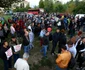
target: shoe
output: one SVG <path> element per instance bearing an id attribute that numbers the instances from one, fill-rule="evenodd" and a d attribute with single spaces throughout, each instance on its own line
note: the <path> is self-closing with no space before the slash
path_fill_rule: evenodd
<path id="1" fill-rule="evenodd" d="M 79 66 L 78 68 L 77 66 L 76 70 L 80 70 Z"/>
<path id="2" fill-rule="evenodd" d="M 54 56 L 54 53 L 53 53 L 50 55 Z"/>

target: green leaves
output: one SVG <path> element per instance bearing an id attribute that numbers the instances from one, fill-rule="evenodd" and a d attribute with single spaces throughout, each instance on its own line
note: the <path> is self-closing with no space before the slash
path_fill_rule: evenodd
<path id="1" fill-rule="evenodd" d="M 0 7 L 7 8 L 11 6 L 11 4 L 14 4 L 12 3 L 23 1 L 21 0 L 0 0 Z"/>
<path id="2" fill-rule="evenodd" d="M 85 5 L 84 7 L 85 3 L 85 2 L 81 1 L 82 2 L 79 2 L 77 6 L 74 8 L 73 13 L 76 14 L 76 13 L 78 14 L 82 13 L 80 14 L 85 14 Z"/>
<path id="3" fill-rule="evenodd" d="M 40 0 L 39 4 L 39 8 L 44 8 L 44 1 L 42 0 Z"/>

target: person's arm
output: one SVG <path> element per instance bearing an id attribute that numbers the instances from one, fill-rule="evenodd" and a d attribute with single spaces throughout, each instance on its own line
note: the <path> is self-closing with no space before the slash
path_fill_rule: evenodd
<path id="1" fill-rule="evenodd" d="M 79 51 L 80 52 L 85 52 L 85 47 L 84 49 Z"/>
<path id="2" fill-rule="evenodd" d="M 56 63 L 59 64 L 62 60 L 61 56 L 59 55 L 57 59 L 56 58 Z"/>
<path id="3" fill-rule="evenodd" d="M 82 38 L 78 39 L 75 45 L 73 46 L 77 47 L 78 44 L 81 39 Z"/>

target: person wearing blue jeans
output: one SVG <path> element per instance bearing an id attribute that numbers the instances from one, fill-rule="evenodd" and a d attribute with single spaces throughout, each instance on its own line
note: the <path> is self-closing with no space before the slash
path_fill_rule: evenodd
<path id="1" fill-rule="evenodd" d="M 22 43 L 24 48 L 24 52 L 29 53 L 29 35 L 27 29 L 24 29 L 24 34 L 23 39 L 23 43 Z"/>
<path id="2" fill-rule="evenodd" d="M 43 56 L 46 57 L 47 49 L 48 45 L 43 45 L 43 49 L 42 47 L 41 52 L 43 52 Z"/>
<path id="3" fill-rule="evenodd" d="M 30 46 L 28 45 L 26 46 L 24 46 L 24 53 L 29 53 L 30 50 Z"/>
<path id="4" fill-rule="evenodd" d="M 13 54 L 14 58 L 14 62 L 15 64 L 16 60 L 21 56 L 18 54 Z"/>
<path id="5" fill-rule="evenodd" d="M 43 43 L 42 47 L 41 52 L 43 52 L 43 56 L 46 57 L 47 50 L 49 43 L 49 32 L 48 32 L 44 35 L 43 39 Z"/>

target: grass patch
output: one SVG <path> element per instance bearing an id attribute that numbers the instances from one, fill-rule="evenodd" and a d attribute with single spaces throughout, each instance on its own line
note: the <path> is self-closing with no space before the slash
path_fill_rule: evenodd
<path id="1" fill-rule="evenodd" d="M 46 66 L 50 68 L 52 68 L 52 64 L 53 65 L 50 59 L 49 58 L 45 58 L 45 56 L 40 62 L 41 66 Z"/>
<path id="2" fill-rule="evenodd" d="M 9 15 L 0 14 L 0 17 L 4 17 L 7 22 L 9 18 L 12 19 L 12 17 L 13 16 Z"/>

